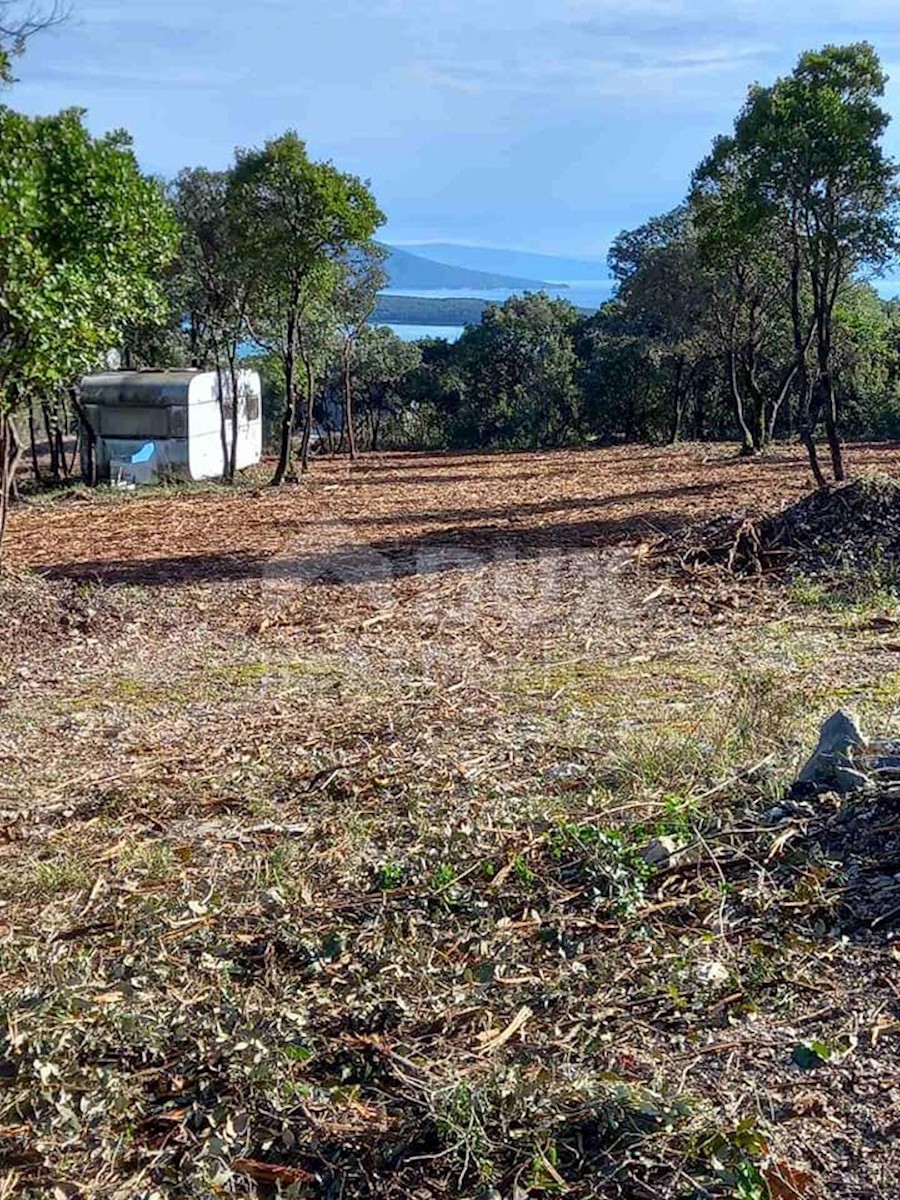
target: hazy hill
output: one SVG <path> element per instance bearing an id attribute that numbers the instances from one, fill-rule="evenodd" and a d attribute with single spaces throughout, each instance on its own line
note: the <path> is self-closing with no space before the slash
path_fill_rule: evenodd
<path id="1" fill-rule="evenodd" d="M 475 247 L 442 243 L 430 243 L 407 248 L 409 251 L 440 263 L 467 269 L 520 275 L 551 282 L 570 281 L 593 281 L 609 277 L 604 260 L 582 260 L 490 247 Z"/>
<path id="2" fill-rule="evenodd" d="M 538 289 L 543 285 L 540 277 L 525 277 L 500 272 L 486 271 L 437 262 L 418 254 L 394 247 L 387 247 L 389 254 L 386 264 L 390 287 L 394 289 L 423 290 L 449 290 Z"/>

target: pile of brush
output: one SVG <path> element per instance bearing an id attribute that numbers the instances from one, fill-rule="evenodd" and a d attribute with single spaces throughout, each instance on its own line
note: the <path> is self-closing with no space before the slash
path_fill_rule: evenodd
<path id="1" fill-rule="evenodd" d="M 872 580 L 876 575 L 880 586 L 892 587 L 900 583 L 900 481 L 881 475 L 869 475 L 810 494 L 778 513 L 753 517 L 731 515 L 716 519 L 669 543 L 665 550 L 676 553 L 684 567 L 723 566 L 735 574 L 757 575 L 784 570 L 792 577 Z"/>

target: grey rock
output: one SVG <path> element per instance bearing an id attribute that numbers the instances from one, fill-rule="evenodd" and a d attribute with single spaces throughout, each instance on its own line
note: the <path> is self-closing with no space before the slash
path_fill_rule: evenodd
<path id="1" fill-rule="evenodd" d="M 702 850 L 696 843 L 686 843 L 668 835 L 661 835 L 652 839 L 642 852 L 643 861 L 654 868 L 663 869 L 697 863 L 702 859 Z"/>
<path id="2" fill-rule="evenodd" d="M 642 853 L 643 860 L 650 866 L 659 867 L 667 867 L 672 863 L 680 848 L 676 840 L 669 836 L 660 836 L 652 839 Z"/>
<path id="3" fill-rule="evenodd" d="M 872 787 L 873 783 L 869 775 L 859 770 L 835 764 L 832 770 L 832 778 L 835 789 L 841 794 L 845 794 Z"/>
<path id="4" fill-rule="evenodd" d="M 846 794 L 872 785 L 869 776 L 859 769 L 854 752 L 865 751 L 868 747 L 868 742 L 860 729 L 856 716 L 844 710 L 838 710 L 823 723 L 816 749 L 807 761 L 798 776 L 797 783 L 830 788 L 842 794 Z"/>

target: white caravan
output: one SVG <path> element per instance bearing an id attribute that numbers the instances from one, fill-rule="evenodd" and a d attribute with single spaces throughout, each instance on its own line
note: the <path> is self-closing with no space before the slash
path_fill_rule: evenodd
<path id="1" fill-rule="evenodd" d="M 198 480 L 221 477 L 224 466 L 224 449 L 230 449 L 232 405 L 227 371 L 220 376 L 225 404 L 220 404 L 220 377 L 216 371 L 175 369 L 107 372 L 85 376 L 81 382 L 81 395 L 86 417 L 94 433 L 97 479 L 117 483 L 148 483 L 169 478 Z M 243 469 L 260 462 L 262 447 L 261 389 L 258 373 L 240 370 L 238 377 L 238 414 L 236 468 Z M 82 464 L 87 469 L 88 437 L 82 438 Z"/>

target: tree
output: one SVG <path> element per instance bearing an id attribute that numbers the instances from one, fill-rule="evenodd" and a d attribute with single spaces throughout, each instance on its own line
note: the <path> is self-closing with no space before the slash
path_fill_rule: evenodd
<path id="1" fill-rule="evenodd" d="M 662 414 L 657 412 L 658 369 L 644 354 L 641 339 L 635 334 L 633 316 L 623 301 L 617 298 L 607 302 L 597 313 L 585 319 L 578 328 L 575 345 L 578 358 L 578 384 L 582 393 L 586 426 L 593 436 L 607 442 L 622 438 L 628 441 L 649 440 L 658 437 L 660 428 L 668 426 L 668 401 Z"/>
<path id="2" fill-rule="evenodd" d="M 71 386 L 81 374 L 100 365 L 107 350 L 117 344 L 128 321 L 158 314 L 162 300 L 160 275 L 174 253 L 177 237 L 175 222 L 158 183 L 140 174 L 127 137 L 120 131 L 95 140 L 86 130 L 79 109 L 34 120 L 2 106 L 0 116 L 0 258 L 0 475 L 0 536 L 4 528 L 10 481 L 10 448 L 16 441 L 12 414 L 29 401 L 33 392 Z M 85 430 L 92 447 L 93 430 Z"/>
<path id="3" fill-rule="evenodd" d="M 798 348 L 790 338 L 785 316 L 789 308 L 789 291 L 781 265 L 788 250 L 784 232 L 774 220 L 749 226 L 743 211 L 742 178 L 744 163 L 729 139 L 719 139 L 692 179 L 691 209 L 701 260 L 710 277 L 710 315 L 719 349 L 724 358 L 727 380 L 742 438 L 742 454 L 754 454 L 762 450 L 774 435 L 775 426 L 811 341 L 813 329 L 811 323 Z"/>
<path id="4" fill-rule="evenodd" d="M 289 471 L 297 409 L 297 369 L 307 322 L 314 324 L 338 285 L 338 265 L 354 248 L 366 245 L 384 219 L 367 186 L 355 176 L 338 171 L 331 163 L 311 161 L 302 140 L 291 131 L 259 150 L 240 152 L 231 175 L 232 200 L 244 243 L 253 262 L 257 281 L 250 322 L 254 340 L 282 361 L 285 391 L 279 460 L 272 483 L 281 484 Z M 306 468 L 314 405 L 313 379 L 306 354 L 306 399 L 302 461 Z"/>
<path id="5" fill-rule="evenodd" d="M 882 268 L 896 250 L 897 165 L 886 156 L 881 142 L 890 117 L 879 104 L 887 81 L 875 51 L 867 42 L 803 53 L 794 72 L 768 87 L 753 86 L 735 125 L 734 136 L 720 144 L 715 153 L 740 165 L 734 201 L 738 218 L 752 246 L 765 228 L 775 225 L 784 232 L 786 289 L 789 295 L 802 430 L 814 476 L 821 487 L 826 481 L 817 454 L 813 432 L 823 414 L 835 480 L 844 479 L 837 396 L 834 379 L 835 311 L 843 286 L 861 270 Z"/>
<path id="6" fill-rule="evenodd" d="M 369 448 L 376 451 L 386 423 L 393 423 L 394 431 L 402 436 L 406 398 L 403 385 L 421 364 L 422 350 L 417 344 L 403 340 L 388 327 L 365 328 L 359 339 L 353 365 L 354 386 L 359 398 L 360 415 L 368 422 Z"/>
<path id="7" fill-rule="evenodd" d="M 358 339 L 369 321 L 376 306 L 379 291 L 384 287 L 387 277 L 383 266 L 387 253 L 387 249 L 374 242 L 369 242 L 350 252 L 343 263 L 339 264 L 339 275 L 333 298 L 333 302 L 341 337 L 341 367 L 343 402 L 343 434 L 346 438 L 350 460 L 355 460 L 357 455 L 353 405 L 353 355 Z"/>
<path id="8" fill-rule="evenodd" d="M 195 168 L 181 171 L 172 188 L 172 202 L 181 230 L 181 241 L 175 276 L 189 326 L 193 365 L 212 365 L 218 375 L 224 478 L 231 483 L 235 477 L 240 402 L 239 355 L 247 334 L 249 309 L 255 293 L 256 279 L 252 257 L 246 252 L 239 215 L 235 210 L 235 197 L 227 173 Z"/>
<path id="9" fill-rule="evenodd" d="M 644 356 L 666 373 L 670 398 L 669 441 L 677 442 L 683 434 L 687 410 L 709 361 L 707 320 L 710 304 L 710 280 L 701 263 L 690 211 L 682 206 L 631 231 L 623 232 L 613 243 L 608 256 L 609 268 L 620 284 L 618 298 Z"/>
<path id="10" fill-rule="evenodd" d="M 462 401 L 458 415 L 458 436 L 465 442 L 514 446 L 558 445 L 576 435 L 580 425 L 580 394 L 577 387 L 574 333 L 578 319 L 577 311 L 567 301 L 552 299 L 543 292 L 512 297 L 504 303 L 487 305 L 480 325 L 468 327 L 456 345 L 462 380 Z"/>

